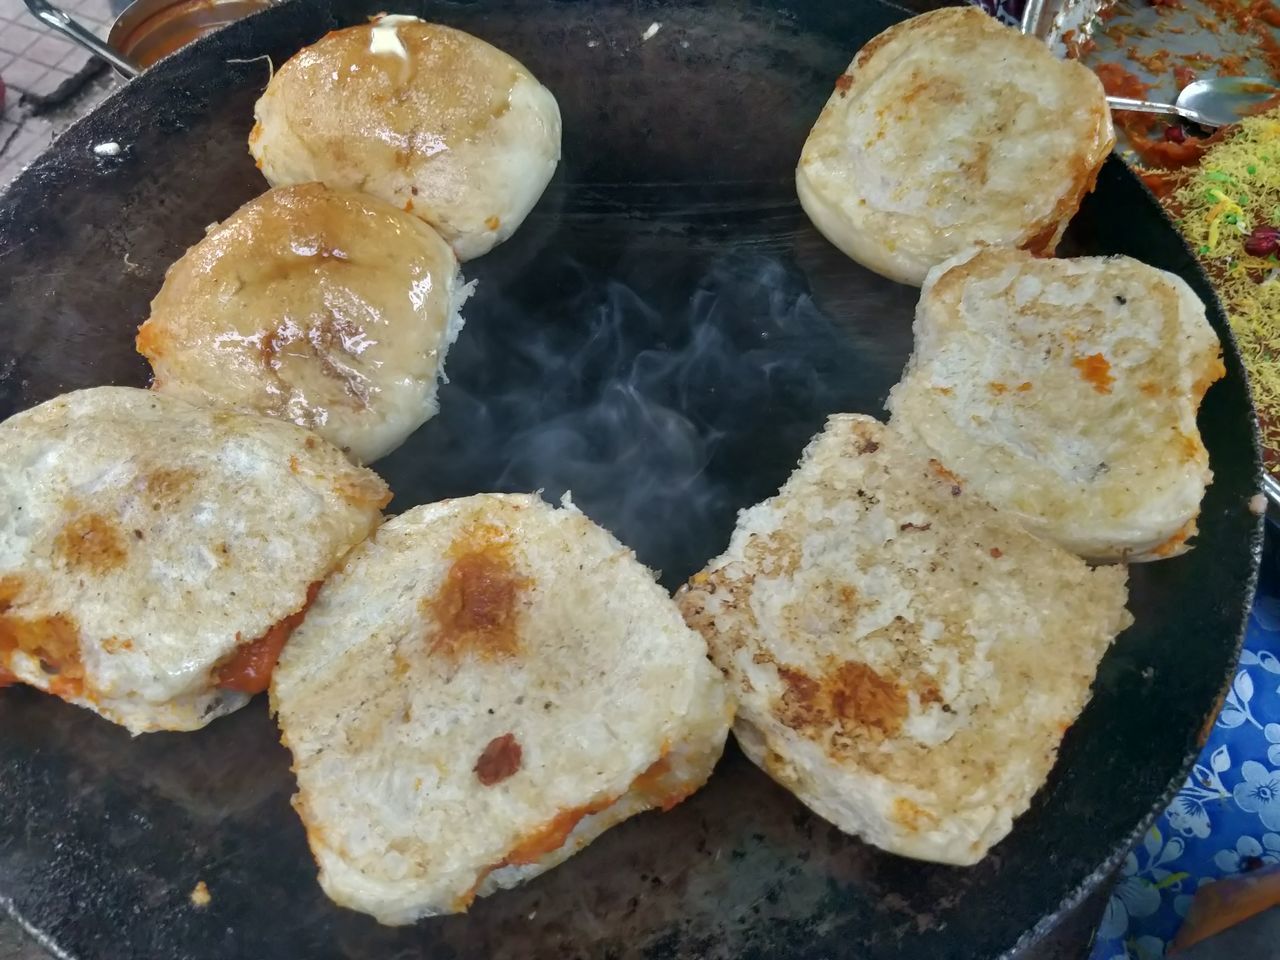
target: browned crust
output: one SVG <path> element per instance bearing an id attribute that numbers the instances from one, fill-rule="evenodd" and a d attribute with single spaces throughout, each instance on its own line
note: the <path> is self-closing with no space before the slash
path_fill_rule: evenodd
<path id="1" fill-rule="evenodd" d="M 92 691 L 86 688 L 80 650 L 80 633 L 78 624 L 68 615 L 61 613 L 28 617 L 21 614 L 21 595 L 27 591 L 27 584 L 19 575 L 0 575 L 0 666 L 5 674 L 16 679 L 11 670 L 13 654 L 20 651 L 38 660 L 48 679 L 47 690 L 64 699 L 93 699 Z"/>

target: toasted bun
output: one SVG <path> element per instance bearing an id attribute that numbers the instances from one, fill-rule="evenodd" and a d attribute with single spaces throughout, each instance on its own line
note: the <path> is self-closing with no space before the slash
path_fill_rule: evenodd
<path id="1" fill-rule="evenodd" d="M 295 805 L 306 826 L 325 892 L 337 902 L 392 924 L 466 909 L 473 897 L 514 885 L 559 863 L 612 825 L 647 808 L 672 806 L 704 784 L 722 750 L 732 712 L 722 678 L 706 657 L 706 643 L 683 623 L 671 599 L 625 547 L 570 506 L 556 510 L 533 496 L 481 495 L 415 508 L 385 524 L 322 589 L 304 625 L 293 636 L 273 677 L 272 700 L 299 779 Z"/>
<path id="2" fill-rule="evenodd" d="M 137 338 L 137 348 L 153 365 L 156 389 L 199 403 L 218 403 L 290 421 L 312 429 L 365 464 L 392 451 L 438 410 L 437 389 L 447 351 L 462 327 L 459 309 L 467 294 L 453 252 L 429 226 L 375 198 L 312 184 L 274 189 L 244 205 L 187 252 L 169 271 Z"/>
<path id="3" fill-rule="evenodd" d="M 293 57 L 276 72 L 255 108 L 256 123 L 249 140 L 251 153 L 271 185 L 320 180 L 333 187 L 365 191 L 417 216 L 436 227 L 463 260 L 480 256 L 513 234 L 541 196 L 560 158 L 561 121 L 556 100 L 516 59 L 464 32 L 399 14 L 331 33 Z"/>
<path id="4" fill-rule="evenodd" d="M 351 465 L 337 449 L 294 425 L 199 407 L 165 395 L 131 388 L 102 387 L 70 393 L 0 423 L 0 665 L 22 681 L 95 711 L 134 732 L 196 729 L 248 701 L 241 678 L 226 675 L 227 662 L 268 635 L 278 642 L 308 602 L 309 591 L 376 525 L 389 494 L 379 477 Z"/>
<path id="5" fill-rule="evenodd" d="M 1196 410 L 1209 385 L 1223 375 L 1219 339 L 1207 321 L 1203 305 L 1182 279 L 1124 257 L 1039 260 L 1014 250 L 990 250 L 958 258 L 932 271 L 922 291 L 915 320 L 915 350 L 903 378 L 888 398 L 894 427 L 920 440 L 983 498 L 1022 520 L 1032 530 L 1093 561 L 1155 559 L 1185 552 L 1211 474 L 1196 423 Z"/>
<path id="6" fill-rule="evenodd" d="M 1088 700 L 1096 665 L 1116 634 L 1128 625 L 1124 568 L 1089 569 L 1081 560 L 1030 535 L 957 483 L 940 464 L 917 455 L 904 440 L 869 417 L 836 415 L 806 450 L 800 465 L 777 496 L 742 512 L 727 552 L 694 577 L 677 597 L 688 622 L 702 632 L 740 702 L 734 731 L 746 754 L 824 819 L 892 853 L 958 865 L 973 864 L 1006 834 L 1048 775 L 1062 735 Z"/>
<path id="7" fill-rule="evenodd" d="M 1041 254 L 1050 254 L 1114 144 L 1114 132 L 1103 88 L 1094 74 L 1078 62 L 1057 60 L 1043 43 L 1000 24 L 977 8 L 946 8 L 909 19 L 874 38 L 855 57 L 821 113 L 804 146 L 797 171 L 797 188 L 802 206 L 821 232 L 850 257 L 893 280 L 919 285 L 930 267 L 976 244 L 1022 247 Z"/>

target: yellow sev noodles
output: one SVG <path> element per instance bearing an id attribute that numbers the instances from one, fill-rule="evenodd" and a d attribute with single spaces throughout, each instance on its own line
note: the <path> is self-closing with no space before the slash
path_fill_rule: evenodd
<path id="1" fill-rule="evenodd" d="M 1244 241 L 1256 226 L 1280 227 L 1280 110 L 1275 110 L 1244 120 L 1232 135 L 1206 152 L 1199 165 L 1188 172 L 1167 202 L 1177 223 L 1213 281 L 1236 338 L 1248 372 L 1263 431 L 1263 441 L 1273 463 L 1280 454 L 1280 324 L 1280 261 L 1276 256 L 1258 257 L 1245 252 Z"/>

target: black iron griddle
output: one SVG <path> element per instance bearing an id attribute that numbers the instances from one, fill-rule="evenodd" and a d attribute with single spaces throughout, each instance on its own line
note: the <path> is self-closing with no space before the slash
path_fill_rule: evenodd
<path id="1" fill-rule="evenodd" d="M 533 884 L 477 902 L 469 914 L 392 929 L 331 905 L 319 891 L 301 827 L 287 803 L 294 784 L 263 699 L 198 733 L 130 736 L 102 719 L 26 689 L 0 692 L 0 900 L 71 958 L 654 958 L 920 958 L 947 960 L 1036 955 L 1041 937 L 1100 883 L 1180 782 L 1236 655 L 1255 577 L 1261 522 L 1246 505 L 1258 488 L 1259 459 L 1244 374 L 1228 339 L 1226 379 L 1211 388 L 1200 417 L 1214 472 L 1196 549 L 1183 558 L 1133 569 L 1131 607 L 1137 619 L 1102 663 L 1093 700 L 1067 736 L 1054 774 L 1009 838 L 973 869 L 956 869 L 893 858 L 841 834 L 806 810 L 730 748 L 708 787 L 672 812 L 634 818 Z M 393 7 L 461 27 L 512 52 L 556 93 L 564 115 L 564 161 L 544 199 L 514 239 L 466 269 L 481 284 L 450 360 L 441 414 L 378 467 L 398 493 L 391 509 L 482 490 L 572 490 L 582 509 L 617 533 L 673 587 L 724 547 L 736 510 L 774 492 L 830 411 L 879 412 L 908 355 L 915 292 L 852 265 L 813 230 L 795 200 L 792 171 L 806 132 L 855 49 L 907 12 L 874 0 L 744 3 L 722 0 L 606 4 L 566 0 L 431 3 L 414 0 Z M 131 341 L 167 266 L 218 220 L 266 187 L 245 150 L 253 103 L 268 77 L 264 53 L 280 62 L 327 31 L 386 8 L 385 0 L 293 0 L 187 48 L 130 84 L 62 138 L 0 198 L 0 416 L 86 385 L 147 383 Z M 1114 157 L 1072 227 L 1066 249 L 1131 255 L 1184 276 L 1208 303 L 1214 324 L 1228 338 L 1209 286 L 1151 197 Z M 213 903 L 197 911 L 187 895 L 203 879 Z M 119 157 L 95 157 L 94 143 L 119 142 Z"/>

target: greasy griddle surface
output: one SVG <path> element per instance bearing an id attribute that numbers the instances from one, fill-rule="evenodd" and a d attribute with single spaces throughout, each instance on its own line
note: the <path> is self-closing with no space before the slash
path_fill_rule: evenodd
<path id="1" fill-rule="evenodd" d="M 814 818 L 731 748 L 709 787 L 671 813 L 635 818 L 531 885 L 477 902 L 470 914 L 393 930 L 328 904 L 317 886 L 301 827 L 289 807 L 289 762 L 262 701 L 193 735 L 129 736 L 87 713 L 23 689 L 0 692 L 0 898 L 72 957 L 463 957 L 984 958 L 1005 952 L 1097 883 L 1176 783 L 1233 661 L 1251 592 L 1259 528 L 1245 504 L 1255 490 L 1256 446 L 1239 360 L 1228 351 L 1228 378 L 1211 389 L 1200 418 L 1216 476 L 1205 505 L 1198 548 L 1186 557 L 1134 570 L 1131 606 L 1138 620 L 1102 664 L 1095 698 L 1066 739 L 1059 767 L 1008 840 L 972 870 L 932 866 L 880 854 Z M 904 13 L 872 1 L 798 4 L 782 12 L 730 0 L 614 6 L 559 0 L 505 2 L 396 5 L 474 32 L 522 59 L 558 96 L 565 120 L 564 163 L 537 210 L 513 240 L 466 269 L 481 284 L 449 363 L 441 414 L 379 467 L 398 494 L 391 509 L 480 490 L 572 487 L 585 512 L 613 529 L 673 586 L 723 547 L 738 509 L 774 491 L 829 411 L 878 413 L 908 354 L 915 292 L 875 277 L 839 255 L 808 224 L 793 196 L 792 169 L 807 130 L 853 50 Z M 382 2 L 295 0 L 200 43 L 155 68 L 70 131 L 0 202 L 0 416 L 73 388 L 105 383 L 145 384 L 147 370 L 131 341 L 167 266 L 215 220 L 265 188 L 244 147 L 254 99 L 267 78 L 263 53 L 279 62 L 329 29 L 386 7 Z M 1155 204 L 1113 159 L 1071 232 L 1073 251 L 1127 253 L 1181 274 L 1209 301 L 1209 289 Z M 91 145 L 113 139 L 124 147 L 119 158 L 95 158 Z M 213 903 L 196 911 L 187 894 L 203 879 Z"/>

